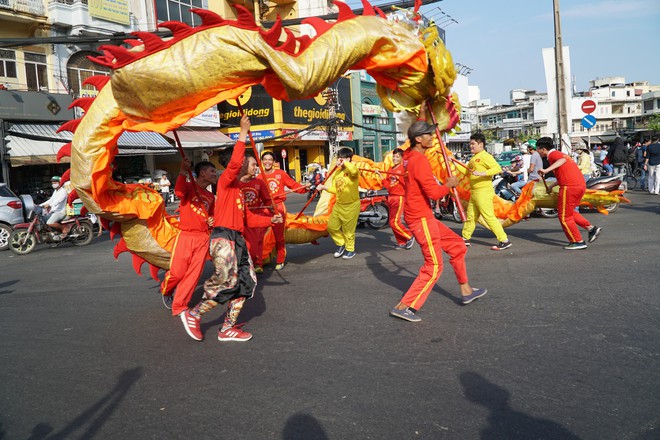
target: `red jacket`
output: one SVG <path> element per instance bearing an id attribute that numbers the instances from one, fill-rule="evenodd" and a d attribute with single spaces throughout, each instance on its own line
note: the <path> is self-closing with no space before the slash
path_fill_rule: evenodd
<path id="1" fill-rule="evenodd" d="M 586 183 L 582 173 L 577 165 L 570 156 L 554 149 L 548 153 L 547 158 L 550 165 L 562 158 L 562 157 L 566 159 L 565 163 L 554 170 L 554 173 L 560 186 L 564 186 L 581 187 L 586 188 Z"/>
<path id="2" fill-rule="evenodd" d="M 397 173 L 395 174 L 387 174 L 383 180 L 383 185 L 387 188 L 389 195 L 398 196 L 405 196 L 404 166 L 400 164 L 392 167 L 389 171 L 389 173 Z"/>
<path id="3" fill-rule="evenodd" d="M 304 193 L 307 191 L 307 187 L 302 186 L 281 169 L 274 169 L 270 174 L 259 174 L 257 178 L 267 183 L 269 191 L 273 196 L 275 203 L 283 203 L 286 199 L 285 186 L 297 193 Z"/>
<path id="4" fill-rule="evenodd" d="M 231 158 L 225 170 L 220 177 L 218 181 L 214 217 L 214 227 L 221 227 L 235 230 L 243 233 L 245 222 L 248 226 L 255 227 L 267 227 L 271 225 L 270 217 L 253 214 L 246 207 L 243 194 L 240 189 L 240 182 L 238 178 L 244 160 L 245 152 L 245 143 L 239 140 L 235 145 Z"/>
<path id="5" fill-rule="evenodd" d="M 449 193 L 449 188 L 439 184 L 435 178 L 428 160 L 424 154 L 419 152 L 409 149 L 404 152 L 405 181 L 404 214 L 404 218 L 407 223 L 413 222 L 422 218 L 433 219 L 434 217 L 430 204 L 430 200 L 438 200 L 445 196 Z"/>
<path id="6" fill-rule="evenodd" d="M 188 182 L 184 175 L 179 175 L 175 184 L 174 193 L 180 200 L 180 222 L 179 226 L 182 231 L 202 232 L 208 232 L 210 227 L 206 221 L 214 210 L 214 197 L 212 193 L 204 188 L 199 187 L 196 182 Z M 197 189 L 195 193 L 195 185 Z"/>

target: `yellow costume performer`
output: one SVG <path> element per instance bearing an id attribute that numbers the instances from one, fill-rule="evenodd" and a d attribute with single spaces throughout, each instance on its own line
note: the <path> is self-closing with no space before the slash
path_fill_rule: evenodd
<path id="1" fill-rule="evenodd" d="M 342 162 L 344 163 L 341 170 L 340 168 L 333 178 L 331 184 L 326 190 L 336 196 L 336 201 L 328 221 L 327 230 L 334 242 L 339 247 L 345 247 L 346 254 L 344 257 L 352 256 L 355 250 L 355 232 L 360 211 L 360 202 L 358 189 L 359 171 L 358 166 L 350 161 L 350 156 Z M 344 249 L 335 253 L 337 257 L 344 254 Z M 341 159 L 341 149 L 338 155 Z M 352 150 L 350 154 L 352 157 Z"/>
<path id="2" fill-rule="evenodd" d="M 493 232 L 500 243 L 505 243 L 509 240 L 499 220 L 495 217 L 493 201 L 495 194 L 492 182 L 492 177 L 502 172 L 501 168 L 492 155 L 483 150 L 474 155 L 468 163 L 466 172 L 472 172 L 476 171 L 486 173 L 483 176 L 470 173 L 469 178 L 471 190 L 471 194 L 467 209 L 467 217 L 462 230 L 462 235 L 465 240 L 470 240 L 476 226 L 476 222 L 480 214 L 489 229 Z"/>

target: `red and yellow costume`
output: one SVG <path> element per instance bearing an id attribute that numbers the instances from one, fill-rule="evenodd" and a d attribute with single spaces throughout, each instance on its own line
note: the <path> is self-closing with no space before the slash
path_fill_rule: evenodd
<path id="1" fill-rule="evenodd" d="M 240 188 L 244 198 L 247 209 L 256 214 L 266 215 L 270 214 L 266 206 L 270 204 L 270 198 L 267 187 L 263 181 L 255 178 L 247 182 L 241 182 Z M 246 224 L 243 234 L 248 245 L 249 252 L 255 267 L 259 267 L 263 266 L 263 253 L 264 237 L 268 227 L 252 227 Z"/>
<path id="2" fill-rule="evenodd" d="M 195 288 L 203 271 L 203 267 L 209 253 L 210 230 L 209 217 L 214 210 L 214 197 L 212 193 L 199 186 L 194 181 L 188 182 L 185 176 L 179 175 L 175 185 L 175 194 L 180 200 L 180 221 L 179 226 L 181 230 L 177 237 L 171 254 L 170 267 L 161 286 L 162 295 L 170 294 L 176 288 L 172 305 L 172 314 L 175 316 L 186 310 Z"/>
<path id="3" fill-rule="evenodd" d="M 389 193 L 386 202 L 389 208 L 389 223 L 396 240 L 399 245 L 405 245 L 408 240 L 412 237 L 412 233 L 401 221 L 403 214 L 403 198 L 405 194 L 404 167 L 400 164 L 391 167 L 386 178 L 382 180 Z"/>
<path id="4" fill-rule="evenodd" d="M 286 209 L 285 205 L 286 197 L 285 187 L 302 194 L 308 191 L 306 187 L 302 186 L 283 171 L 278 169 L 274 169 L 270 172 L 259 174 L 256 178 L 263 181 L 268 185 L 268 189 L 272 195 L 276 205 L 276 209 L 286 220 Z M 286 255 L 285 238 L 285 223 L 273 224 L 273 232 L 275 237 L 276 243 L 277 256 L 276 263 L 281 264 L 285 262 Z"/>
<path id="5" fill-rule="evenodd" d="M 406 195 L 404 199 L 404 218 L 416 240 L 420 245 L 424 259 L 424 264 L 420 270 L 418 275 L 400 302 L 419 311 L 442 273 L 443 266 L 441 250 L 447 253 L 459 284 L 463 284 L 468 282 L 465 260 L 467 250 L 463 239 L 435 218 L 431 209 L 429 199 L 437 200 L 449 194 L 449 188 L 437 184 L 428 160 L 424 154 L 411 149 L 404 151 L 404 156 Z"/>
<path id="6" fill-rule="evenodd" d="M 574 209 L 578 206 L 586 191 L 586 184 L 583 176 L 577 165 L 570 156 L 554 149 L 548 153 L 547 158 L 550 165 L 563 158 L 566 162 L 554 170 L 559 186 L 558 201 L 557 208 L 559 221 L 566 236 L 570 242 L 582 242 L 583 240 L 577 226 L 587 229 L 591 228 L 591 224 L 578 212 Z"/>

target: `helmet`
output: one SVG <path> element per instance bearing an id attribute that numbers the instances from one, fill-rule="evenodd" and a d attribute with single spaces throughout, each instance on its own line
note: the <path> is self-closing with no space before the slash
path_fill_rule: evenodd
<path id="1" fill-rule="evenodd" d="M 536 148 L 537 141 L 535 139 L 531 139 L 527 141 L 528 146 L 533 149 L 537 149 Z"/>
<path id="2" fill-rule="evenodd" d="M 512 162 L 518 162 L 523 160 L 522 156 L 520 155 L 516 155 L 512 160 Z"/>
<path id="3" fill-rule="evenodd" d="M 54 176 L 49 180 L 53 181 L 60 182 L 61 178 L 60 176 Z"/>

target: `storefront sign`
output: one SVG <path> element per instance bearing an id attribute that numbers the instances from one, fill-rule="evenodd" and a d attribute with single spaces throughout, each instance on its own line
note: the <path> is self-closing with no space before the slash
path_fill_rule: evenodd
<path id="1" fill-rule="evenodd" d="M 89 0 L 88 5 L 90 16 L 104 20 L 125 25 L 130 25 L 128 0 Z"/>
<path id="2" fill-rule="evenodd" d="M 326 131 L 318 130 L 314 131 L 310 131 L 298 133 L 294 135 L 286 137 L 286 139 L 292 139 L 320 141 L 328 141 L 328 136 Z M 337 131 L 337 140 L 342 141 L 349 141 L 353 140 L 353 132 L 347 131 Z M 296 133 L 296 130 L 288 129 L 282 130 L 282 134 Z"/>
<path id="3" fill-rule="evenodd" d="M 253 140 L 257 141 L 270 139 L 275 136 L 274 130 L 262 130 L 260 131 L 251 131 Z M 233 141 L 237 141 L 240 133 L 229 133 L 228 135 Z"/>
<path id="4" fill-rule="evenodd" d="M 273 101 L 260 84 L 252 87 L 242 94 L 239 98 L 243 111 L 249 117 L 252 125 L 264 125 L 274 123 Z M 224 126 L 239 126 L 241 117 L 236 100 L 229 100 L 220 103 L 217 107 L 220 123 Z"/>
<path id="5" fill-rule="evenodd" d="M 290 102 L 282 101 L 283 123 L 309 124 L 329 119 L 329 109 L 327 108 L 326 101 L 321 92 L 312 99 L 302 100 L 295 100 Z M 334 88 L 338 86 L 338 101 L 339 107 L 336 113 L 336 117 L 345 120 L 353 120 L 350 89 L 350 81 L 347 79 L 341 79 L 331 86 Z"/>

